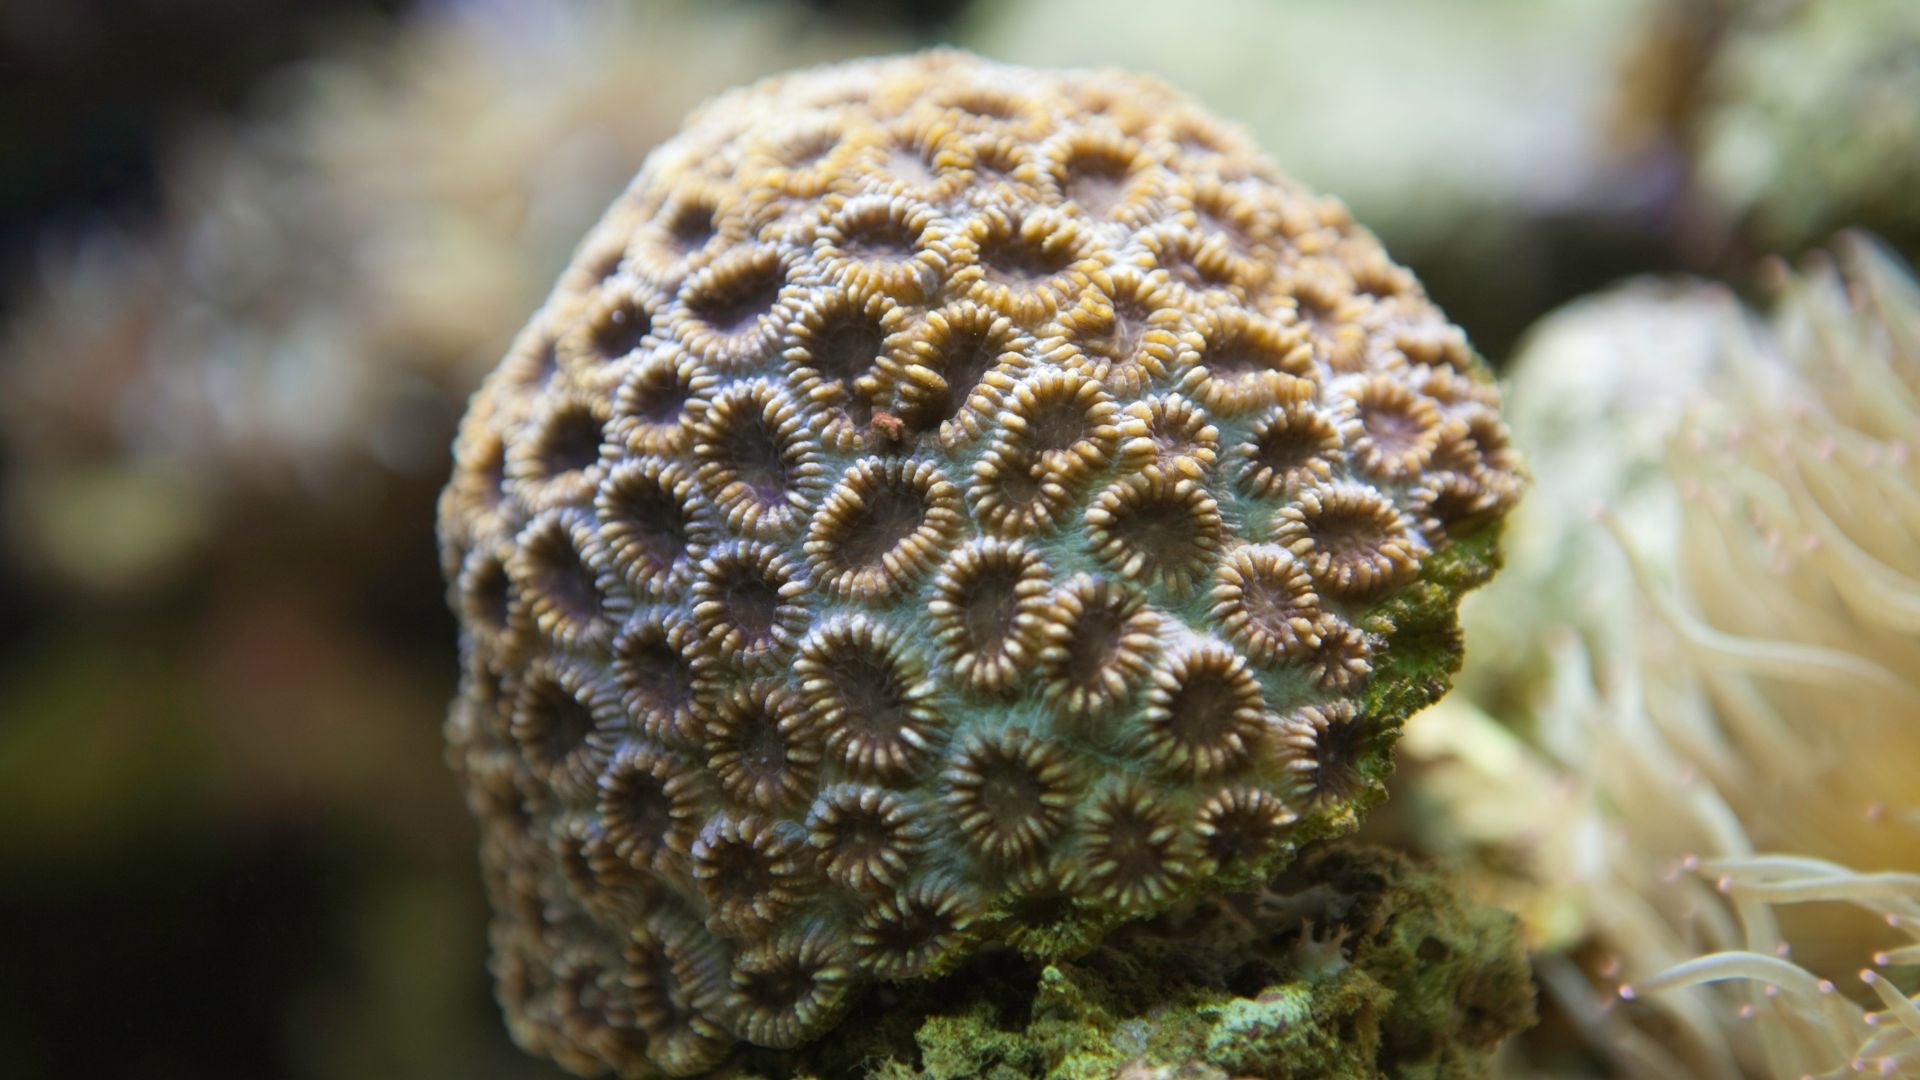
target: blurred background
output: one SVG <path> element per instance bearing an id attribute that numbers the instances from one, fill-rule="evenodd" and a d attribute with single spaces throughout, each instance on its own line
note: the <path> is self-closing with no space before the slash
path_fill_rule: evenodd
<path id="1" fill-rule="evenodd" d="M 1346 199 L 1498 367 L 1533 321 L 1560 304 L 1632 273 L 1687 271 L 1746 286 L 1761 254 L 1801 252 L 1843 225 L 1868 225 L 1912 258 L 1920 222 L 1920 36 L 1909 0 L 1452 0 L 928 0 L 568 3 L 450 0 L 0 0 L 0 705 L 0 1072 L 10 1077 L 533 1077 L 557 1075 L 507 1042 L 484 973 L 484 910 L 467 813 L 440 756 L 440 721 L 455 682 L 454 639 L 432 548 L 432 507 L 463 404 L 602 209 L 689 107 L 722 88 L 793 66 L 945 42 L 1024 64 L 1116 64 L 1156 72 L 1252 130 L 1285 171 Z M 1555 1071 L 1604 1071 L 1578 1054 L 1555 1057 Z"/>

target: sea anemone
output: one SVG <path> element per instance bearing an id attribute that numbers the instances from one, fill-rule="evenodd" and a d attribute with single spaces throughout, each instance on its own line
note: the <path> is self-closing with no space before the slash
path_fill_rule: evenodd
<path id="1" fill-rule="evenodd" d="M 1644 1076 L 1901 1074 L 1920 1068 L 1920 1028 L 1912 1025 L 1920 917 L 1920 810 L 1912 778 L 1920 768 L 1920 651 L 1915 633 L 1920 585 L 1920 495 L 1920 285 L 1873 242 L 1853 235 L 1794 275 L 1776 267 L 1781 296 L 1769 321 L 1748 317 L 1727 295 L 1704 286 L 1632 286 L 1551 318 L 1514 369 L 1518 434 L 1565 485 L 1521 515 L 1508 577 L 1469 622 L 1487 666 L 1466 676 L 1479 702 L 1513 719 L 1529 742 L 1510 743 L 1465 710 L 1445 710 L 1456 764 L 1559 786 L 1554 816 L 1519 822 L 1490 795 L 1458 799 L 1458 811 L 1523 856 L 1541 890 L 1520 901 L 1536 912 L 1542 978 L 1557 1004 L 1622 1072 Z M 1528 639 L 1546 648 L 1505 652 L 1498 643 Z"/>

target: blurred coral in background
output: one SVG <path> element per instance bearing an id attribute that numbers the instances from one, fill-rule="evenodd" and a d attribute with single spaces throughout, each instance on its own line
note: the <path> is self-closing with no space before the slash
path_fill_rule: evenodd
<path id="1" fill-rule="evenodd" d="M 1760 250 L 1794 250 L 1818 243 L 1841 226 L 1867 226 L 1910 248 L 1920 234 L 1920 124 L 1920 7 L 1903 0 L 1822 1 L 1756 0 L 1736 5 L 1695 3 L 1692 7 L 1733 12 L 1700 82 L 1700 108 L 1688 134 L 1704 197 L 1727 228 L 1744 231 Z"/>
<path id="2" fill-rule="evenodd" d="M 1463 867 L 1484 898 L 1521 913 L 1536 952 L 1546 1018 L 1512 1063 L 1535 1074 L 1760 1076 L 1913 1065 L 1914 912 L 1916 720 L 1915 302 L 1905 269 L 1920 242 L 1920 6 L 1901 0 L 1597 0 L 1049 2 L 379 3 L 199 0 L 180 4 L 0 5 L 0 126 L 10 150 L 0 174 L 0 529 L 0 905 L 13 945 L 0 972 L 0 1057 L 9 1075 L 537 1076 L 551 1071 L 511 1048 L 487 988 L 474 835 L 441 757 L 440 722 L 457 673 L 430 531 L 455 419 L 595 218 L 693 103 L 766 72 L 940 40 L 1026 64 L 1112 64 L 1158 73 L 1243 124 L 1284 170 L 1347 200 L 1514 384 L 1515 423 L 1535 481 L 1510 535 L 1511 570 L 1473 604 L 1463 693 L 1409 723 L 1385 836 Z M 1755 272 L 1848 226 L 1877 230 L 1893 252 L 1855 241 L 1793 273 Z M 1548 316 L 1509 366 L 1504 357 L 1534 320 L 1624 276 L 1675 270 L 1692 277 L 1617 287 Z M 1768 321 L 1714 280 L 1783 290 Z"/>
<path id="3" fill-rule="evenodd" d="M 104 935 L 96 945 L 29 939 L 0 981 L 0 1054 L 28 1074 L 67 1075 L 100 1053 L 101 1075 L 191 1067 L 246 1074 L 463 1076 L 536 1070 L 505 1042 L 480 966 L 484 903 L 474 886 L 474 837 L 442 761 L 439 727 L 455 673 L 433 549 L 432 510 L 459 410 L 606 203 L 691 105 L 729 85 L 808 60 L 892 47 L 901 34 L 776 6 L 622 6 L 431 4 L 389 26 L 355 24 L 334 49 L 273 74 L 238 121 L 201 118 L 164 153 L 151 222 L 87 224 L 46 235 L 10 305 L 0 386 L 8 562 L 33 620 L 0 664 L 0 777 L 9 810 L 0 826 L 0 906 L 20 924 Z M 136 996 L 167 994 L 182 979 L 204 997 L 126 1020 L 113 1050 L 85 1042 L 98 991 L 73 975 L 76 947 L 87 968 L 136 962 Z"/>
<path id="4" fill-rule="evenodd" d="M 132 232 L 101 228 L 57 240 L 41 255 L 38 279 L 8 337 L 3 413 L 14 462 L 14 520 L 26 548 L 62 579 L 104 593 L 142 585 L 192 562 L 251 501 L 325 522 L 357 514 L 397 477 L 440 478 L 459 405 L 551 282 L 581 234 L 687 108 L 712 92 L 787 64 L 885 47 L 885 37 L 808 30 L 796 18 L 674 7 L 643 14 L 606 6 L 455 5 L 404 25 L 395 37 L 278 73 L 248 123 L 195 132 L 165 169 L 158 227 Z M 99 529 L 103 509 L 134 519 Z"/>

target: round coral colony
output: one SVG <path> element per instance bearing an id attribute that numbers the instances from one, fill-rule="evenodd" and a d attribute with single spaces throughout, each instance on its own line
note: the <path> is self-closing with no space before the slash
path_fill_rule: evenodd
<path id="1" fill-rule="evenodd" d="M 1459 333 L 1342 207 L 1287 180 L 1236 131 L 1154 80 L 1119 73 L 1027 71 L 945 51 L 789 74 L 715 99 L 650 157 L 469 409 L 439 525 L 466 665 L 448 736 L 482 829 L 498 992 L 517 1040 L 581 1073 L 688 1076 L 719 1068 L 746 1047 L 795 1048 L 821 1037 L 874 984 L 941 976 L 992 944 L 1050 959 L 1118 924 L 1275 871 L 1305 842 L 1345 830 L 1376 800 L 1398 724 L 1441 692 L 1458 656 L 1452 607 L 1492 569 L 1494 528 L 1521 486 L 1486 373 Z"/>

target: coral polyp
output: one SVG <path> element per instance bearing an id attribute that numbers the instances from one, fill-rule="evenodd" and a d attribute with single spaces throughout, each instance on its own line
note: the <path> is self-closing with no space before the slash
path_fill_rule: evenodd
<path id="1" fill-rule="evenodd" d="M 1113 73 L 1029 71 L 938 52 L 795 74 L 721 97 L 651 155 L 471 407 L 441 510 L 442 557 L 461 626 L 466 682 L 447 731 L 482 827 L 501 996 L 517 1039 L 575 1071 L 681 1075 L 796 1066 L 828 1043 L 842 1014 L 1016 948 L 1037 963 L 1086 951 L 1122 920 L 1157 916 L 1273 874 L 1306 843 L 1349 830 L 1375 800 L 1401 720 L 1442 693 L 1459 656 L 1453 606 L 1492 571 L 1498 522 L 1521 486 L 1487 376 L 1458 333 L 1340 206 L 1287 180 L 1231 129 L 1151 80 Z"/>
<path id="2" fill-rule="evenodd" d="M 825 790 L 807 817 L 808 838 L 820 855 L 822 872 L 834 881 L 858 893 L 869 894 L 890 890 L 904 876 L 911 858 L 926 836 L 926 824 L 899 793 L 876 787 L 850 784 Z"/>
<path id="3" fill-rule="evenodd" d="M 947 801 L 967 845 L 987 860 L 1002 863 L 1026 863 L 1045 853 L 1066 826 L 1076 794 L 1073 772 L 1062 752 L 1037 740 L 1024 730 L 1017 729 L 972 741 L 961 750 L 943 778 L 948 791 Z"/>
<path id="4" fill-rule="evenodd" d="M 955 678 L 986 694 L 1012 689 L 1021 673 L 1030 668 L 1037 650 L 1037 634 L 1051 577 L 1043 560 L 1021 543 L 991 539 L 979 541 L 956 553 L 943 569 L 927 611 Z"/>

